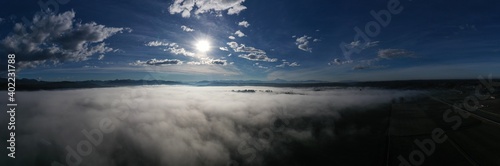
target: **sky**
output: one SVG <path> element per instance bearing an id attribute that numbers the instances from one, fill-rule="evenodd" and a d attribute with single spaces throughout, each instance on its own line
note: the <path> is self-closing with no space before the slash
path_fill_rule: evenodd
<path id="1" fill-rule="evenodd" d="M 86 1 L 65 0 L 15 1 L 0 1 L 0 54 L 6 55 L 0 61 L 6 69 L 7 54 L 16 54 L 17 77 L 53 81 L 107 80 L 120 79 L 151 79 L 181 81 L 222 80 L 276 80 L 367 81 L 433 79 L 474 79 L 481 75 L 498 77 L 500 57 L 500 2 L 492 0 L 459 0 L 455 1 L 433 0 L 375 0 L 371 1 L 351 0 L 330 1 L 326 0 L 274 0 L 270 1 L 244 0 L 157 0 L 135 1 L 130 0 Z"/>

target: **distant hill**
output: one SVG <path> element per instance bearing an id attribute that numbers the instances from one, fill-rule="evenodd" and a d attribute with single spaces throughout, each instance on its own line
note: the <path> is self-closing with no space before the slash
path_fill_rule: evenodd
<path id="1" fill-rule="evenodd" d="M 60 81 L 56 82 L 40 81 L 33 79 L 16 79 L 16 91 L 22 90 L 26 91 L 41 90 L 69 89 L 90 88 L 114 87 L 127 86 L 158 85 L 180 85 L 203 86 L 259 86 L 282 87 L 365 87 L 373 87 L 389 89 L 456 89 L 471 88 L 481 82 L 477 80 L 419 80 L 397 81 L 350 82 L 328 82 L 312 80 L 304 81 L 288 81 L 279 79 L 270 81 L 248 80 L 228 80 L 212 81 L 186 82 L 173 81 L 155 80 L 131 80 L 127 79 L 123 80 L 108 80 L 104 81 L 100 80 L 78 81 Z M 0 78 L 0 81 L 7 90 L 7 78 Z M 500 82 L 498 79 L 493 82 Z"/>
<path id="2" fill-rule="evenodd" d="M 16 79 L 16 90 L 25 90 L 29 91 L 34 90 L 44 90 L 65 89 L 88 88 L 116 87 L 123 86 L 129 86 L 152 85 L 170 85 L 183 84 L 180 82 L 173 81 L 151 80 L 113 80 L 103 81 L 99 80 L 79 81 L 62 81 L 56 82 L 40 81 L 33 79 Z M 6 88 L 7 84 L 7 78 L 0 78 L 2 80 L 0 81 Z"/>

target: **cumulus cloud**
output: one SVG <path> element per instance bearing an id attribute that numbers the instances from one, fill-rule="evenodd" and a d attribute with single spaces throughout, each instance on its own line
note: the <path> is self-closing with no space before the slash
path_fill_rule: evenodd
<path id="1" fill-rule="evenodd" d="M 19 165 L 32 165 L 36 161 L 36 165 L 51 165 L 54 161 L 64 165 L 114 165 L 118 163 L 143 165 L 226 165 L 232 161 L 257 165 L 267 165 L 270 158 L 297 160 L 282 154 L 301 153 L 303 149 L 313 153 L 314 147 L 324 146 L 324 140 L 352 139 L 355 133 L 361 137 L 363 133 L 370 133 L 361 123 L 355 126 L 347 121 L 343 123 L 346 129 L 335 125 L 334 121 L 340 121 L 349 113 L 361 112 L 360 108 L 369 110 L 396 98 L 413 95 L 417 92 L 409 91 L 373 90 L 360 91 L 356 89 L 339 89 L 317 92 L 302 88 L 243 87 L 248 89 L 263 90 L 271 90 L 276 93 L 237 93 L 231 92 L 235 87 L 144 86 L 138 87 L 104 88 L 77 90 L 22 92 L 16 93 L 20 102 L 16 116 L 22 117 L 23 121 L 15 126 L 23 131 L 16 133 L 16 148 L 20 153 L 15 160 L 8 160 Z M 79 155 L 80 160 L 75 160 L 74 156 L 80 152 L 89 152 L 85 156 Z M 289 145 L 307 145 L 312 147 L 297 149 Z M 304 95 L 287 95 L 279 92 L 292 92 Z M 8 119 L 2 118 L 0 122 L 5 125 Z M 2 133 L 7 133 L 7 128 L 1 128 Z M 346 149 L 338 150 L 344 154 Z"/>
<path id="2" fill-rule="evenodd" d="M 239 37 L 241 38 L 242 37 L 246 36 L 244 33 L 239 30 L 237 30 L 234 34 Z"/>
<path id="3" fill-rule="evenodd" d="M 180 60 L 176 59 L 159 59 L 161 60 L 154 59 L 150 59 L 152 60 L 142 61 L 138 60 L 130 65 L 134 65 L 137 66 L 152 65 L 179 65 L 184 63 Z"/>
<path id="4" fill-rule="evenodd" d="M 276 66 L 276 67 L 281 68 L 288 67 L 286 66 L 291 67 L 298 67 L 301 65 L 296 62 L 292 62 L 292 63 L 285 61 L 284 60 L 282 64 Z"/>
<path id="5" fill-rule="evenodd" d="M 398 58 L 405 57 L 415 57 L 415 53 L 414 52 L 402 49 L 382 49 L 378 51 L 378 56 L 379 58 L 388 59 Z"/>
<path id="6" fill-rule="evenodd" d="M 377 45 L 381 42 L 379 41 L 374 41 L 363 43 L 362 42 L 358 40 L 359 41 L 354 41 L 344 46 L 350 49 L 355 49 L 364 50 L 372 47 L 379 46 Z"/>
<path id="7" fill-rule="evenodd" d="M 296 44 L 300 50 L 306 51 L 308 52 L 312 52 L 312 48 L 309 47 L 309 40 L 313 38 L 306 35 L 303 36 L 296 39 Z"/>
<path id="8" fill-rule="evenodd" d="M 243 27 L 248 28 L 250 25 L 248 21 L 242 21 L 238 23 L 238 25 Z"/>
<path id="9" fill-rule="evenodd" d="M 229 36 L 228 38 L 232 40 L 233 40 L 237 39 L 233 36 Z"/>
<path id="10" fill-rule="evenodd" d="M 225 11 L 227 11 L 227 14 L 230 15 L 238 14 L 242 11 L 248 8 L 242 4 L 246 0 L 208 0 L 210 1 L 204 0 L 175 0 L 169 7 L 170 14 L 181 14 L 185 18 L 189 18 L 193 14 L 197 15 L 199 14 L 215 12 L 218 13 Z"/>
<path id="11" fill-rule="evenodd" d="M 181 29 L 186 32 L 191 32 L 195 31 L 195 30 L 184 25 L 183 26 L 182 24 Z"/>
<path id="12" fill-rule="evenodd" d="M 163 46 L 166 47 L 164 50 L 176 55 L 182 55 L 190 57 L 196 57 L 196 54 L 193 52 L 191 52 L 182 47 L 181 47 L 176 43 L 171 43 L 159 41 L 152 41 L 145 44 L 146 46 L 155 47 Z"/>
<path id="13" fill-rule="evenodd" d="M 248 47 L 243 44 L 239 44 L 236 42 L 228 42 L 227 45 L 235 51 L 233 52 L 246 53 L 248 54 L 242 54 L 238 56 L 238 57 L 253 61 L 262 61 L 271 62 L 275 62 L 278 60 L 275 58 L 269 58 L 266 53 L 265 51 L 252 47 Z"/>
<path id="14" fill-rule="evenodd" d="M 103 60 L 105 56 L 106 55 L 103 54 L 99 55 L 98 60 Z"/>
<path id="15" fill-rule="evenodd" d="M 68 11 L 60 14 L 48 13 L 41 12 L 36 14 L 32 20 L 32 26 L 26 27 L 21 23 L 16 23 L 13 29 L 13 33 L 7 36 L 0 41 L 0 50 L 21 55 L 15 60 L 19 61 L 21 66 L 28 66 L 35 67 L 48 61 L 55 63 L 67 61 L 73 61 L 75 62 L 88 60 L 90 56 L 97 54 L 103 54 L 118 50 L 108 47 L 104 40 L 116 34 L 126 31 L 131 32 L 130 28 L 123 28 L 107 27 L 94 22 L 84 23 L 75 20 L 75 11 Z"/>

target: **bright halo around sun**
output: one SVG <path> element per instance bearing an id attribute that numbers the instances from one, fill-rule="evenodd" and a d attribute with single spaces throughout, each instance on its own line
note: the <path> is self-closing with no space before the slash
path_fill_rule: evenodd
<path id="1" fill-rule="evenodd" d="M 211 45 L 209 41 L 207 40 L 200 40 L 196 42 L 195 46 L 198 51 L 202 53 L 204 53 L 210 51 Z"/>

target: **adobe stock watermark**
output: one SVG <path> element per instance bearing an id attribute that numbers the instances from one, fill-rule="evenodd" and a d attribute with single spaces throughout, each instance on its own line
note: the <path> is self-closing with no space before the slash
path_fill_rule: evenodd
<path id="1" fill-rule="evenodd" d="M 106 134 L 110 134 L 114 132 L 117 127 L 117 123 L 125 120 L 130 117 L 131 113 L 136 113 L 140 111 L 139 104 L 130 102 L 129 100 L 125 100 L 133 96 L 139 97 L 142 96 L 147 95 L 146 92 L 140 89 L 133 89 L 129 91 L 122 94 L 119 99 L 112 100 L 111 108 L 117 108 L 122 105 L 126 106 L 127 109 L 123 110 L 120 110 L 116 117 L 110 118 L 106 117 L 102 118 L 99 122 L 99 127 L 89 130 L 85 129 L 81 130 L 81 134 L 86 138 L 81 140 L 74 146 L 69 145 L 65 146 L 65 161 L 66 165 L 71 166 L 76 166 L 80 165 L 83 161 L 85 157 L 91 155 L 95 148 L 97 148 L 103 141 Z M 156 78 L 149 73 L 145 77 L 144 75 L 143 80 Z M 65 166 L 62 163 L 55 161 L 50 166 Z M 148 86 L 147 81 L 143 82 L 143 86 Z"/>
<path id="2" fill-rule="evenodd" d="M 290 125 L 290 120 L 286 117 L 281 117 L 275 117 L 270 120 L 269 127 L 262 128 L 258 133 L 258 138 L 253 139 L 253 138 L 247 139 L 249 140 L 244 140 L 239 143 L 237 148 L 238 154 L 244 157 L 243 164 L 247 163 L 251 163 L 255 160 L 257 156 L 257 152 L 265 150 L 270 148 L 272 142 L 276 140 L 275 134 L 284 132 L 288 125 Z M 230 160 L 225 166 L 238 166 L 241 164 L 234 160 Z"/>
<path id="3" fill-rule="evenodd" d="M 378 36 L 382 32 L 382 28 L 388 27 L 392 20 L 393 16 L 401 13 L 404 9 L 403 5 L 401 4 L 400 0 L 389 0 L 387 4 L 386 9 L 381 10 L 377 12 L 373 10 L 370 13 L 374 20 L 370 21 L 366 23 L 363 30 L 357 26 L 354 27 L 355 35 L 352 42 L 357 42 L 356 46 L 354 46 L 345 42 L 340 42 L 339 46 L 346 60 L 347 61 L 351 61 L 351 55 L 355 53 L 358 54 L 364 49 L 363 46 L 368 46 L 372 44 L 372 39 Z M 409 0 L 407 1 L 413 1 Z"/>
<path id="4" fill-rule="evenodd" d="M 450 105 L 453 109 L 449 109 L 444 112 L 442 116 L 444 122 L 453 124 L 452 129 L 455 130 L 459 129 L 463 122 L 463 120 L 468 118 L 476 111 L 480 108 L 479 100 L 485 100 L 489 99 L 496 90 L 494 87 L 500 87 L 500 82 L 493 82 L 492 75 L 490 74 L 487 79 L 482 76 L 479 76 L 478 79 L 480 82 L 475 88 L 474 94 L 466 97 L 464 99 L 461 103 L 457 103 Z M 435 128 L 431 133 L 431 138 L 422 140 L 416 139 L 414 141 L 415 145 L 419 148 L 412 151 L 408 156 L 408 160 L 400 154 L 397 158 L 400 162 L 400 166 L 422 165 L 425 161 L 426 157 L 430 157 L 434 153 L 436 149 L 436 145 L 443 143 L 448 139 L 448 137 L 445 132 L 442 128 Z M 482 93 L 481 89 L 482 90 L 486 90 L 486 93 Z M 456 113 L 453 116 L 452 113 Z"/>

